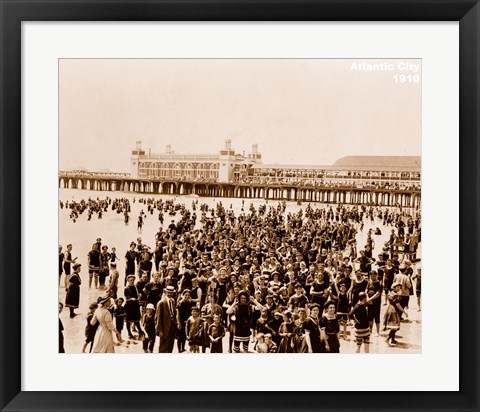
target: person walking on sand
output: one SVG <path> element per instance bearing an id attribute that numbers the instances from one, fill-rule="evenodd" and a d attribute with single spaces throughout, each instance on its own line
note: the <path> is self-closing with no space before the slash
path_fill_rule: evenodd
<path id="1" fill-rule="evenodd" d="M 402 297 L 401 294 L 402 284 L 399 282 L 397 282 L 392 285 L 392 289 L 389 293 L 387 297 L 388 305 L 386 312 L 384 316 L 384 330 L 389 330 L 389 333 L 386 342 L 389 346 L 395 346 L 397 342 L 395 339 L 395 335 L 400 328 L 400 319 L 402 314 L 408 315 L 406 310 L 402 307 L 401 302 Z"/>
<path id="2" fill-rule="evenodd" d="M 85 330 L 85 335 L 86 339 L 84 345 L 82 349 L 82 353 L 85 353 L 85 351 L 89 343 L 90 343 L 90 347 L 89 352 L 92 352 L 94 339 L 95 337 L 96 331 L 98 327 L 98 323 L 97 322 L 94 326 L 90 323 L 93 318 L 95 310 L 98 308 L 98 304 L 95 302 L 96 303 L 92 303 L 89 307 L 89 311 L 87 315 L 87 322 Z"/>
<path id="3" fill-rule="evenodd" d="M 114 326 L 111 312 L 109 310 L 112 304 L 112 298 L 108 295 L 97 298 L 97 303 L 99 306 L 95 312 L 90 323 L 92 325 L 98 324 L 98 328 L 95 335 L 93 351 L 95 353 L 113 353 L 115 352 L 114 348 L 113 333 L 115 333 L 119 342 L 122 342 L 121 336 Z"/>
<path id="4" fill-rule="evenodd" d="M 73 266 L 74 272 L 70 275 L 67 287 L 67 291 L 65 301 L 65 306 L 69 308 L 70 312 L 70 318 L 73 318 L 78 315 L 73 310 L 79 307 L 80 299 L 80 290 L 81 280 L 80 276 L 81 264 L 76 262 Z"/>

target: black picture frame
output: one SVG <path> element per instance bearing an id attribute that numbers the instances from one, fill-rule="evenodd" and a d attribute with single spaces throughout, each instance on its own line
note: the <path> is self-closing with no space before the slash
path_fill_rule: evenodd
<path id="1" fill-rule="evenodd" d="M 191 411 L 224 410 L 238 411 L 299 410 L 416 410 L 475 411 L 479 410 L 479 287 L 479 263 L 478 242 L 479 220 L 479 146 L 480 6 L 478 0 L 201 0 L 98 1 L 80 0 L 0 0 L 1 30 L 0 72 L 1 76 L 0 203 L 0 320 L 1 324 L 0 371 L 0 407 L 6 411 L 74 410 L 78 411 L 135 410 Z M 149 21 L 426 21 L 458 21 L 460 29 L 460 266 L 460 392 L 388 392 L 334 393 L 314 392 L 296 393 L 236 392 L 182 392 L 156 393 L 146 392 L 21 392 L 21 227 L 22 196 L 21 171 L 21 21 Z M 447 332 L 438 330 L 439 343 L 448 350 Z"/>

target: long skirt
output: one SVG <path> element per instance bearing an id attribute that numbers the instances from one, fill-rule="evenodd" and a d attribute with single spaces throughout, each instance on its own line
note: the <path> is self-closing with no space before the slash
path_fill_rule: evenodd
<path id="1" fill-rule="evenodd" d="M 293 345 L 292 338 L 290 337 L 282 337 L 278 349 L 278 353 L 292 353 L 293 351 Z"/>
<path id="2" fill-rule="evenodd" d="M 139 321 L 141 317 L 140 309 L 140 305 L 137 299 L 134 301 L 127 301 L 124 306 L 125 307 L 126 319 L 127 322 L 132 321 Z"/>
<path id="3" fill-rule="evenodd" d="M 327 338 L 329 346 L 329 353 L 339 353 L 340 351 L 340 343 L 337 334 L 327 334 Z"/>
<path id="4" fill-rule="evenodd" d="M 397 310 L 391 305 L 389 305 L 386 312 L 384 316 L 384 329 L 395 330 L 399 330 L 400 328 L 400 317 L 398 314 Z"/>
<path id="5" fill-rule="evenodd" d="M 66 294 L 65 303 L 65 307 L 77 308 L 79 307 L 80 293 L 80 287 L 76 285 L 70 285 Z"/>

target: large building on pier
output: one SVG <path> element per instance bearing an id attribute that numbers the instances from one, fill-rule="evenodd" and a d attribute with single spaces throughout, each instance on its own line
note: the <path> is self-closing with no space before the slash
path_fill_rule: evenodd
<path id="1" fill-rule="evenodd" d="M 223 149 L 213 154 L 176 154 L 169 145 L 165 153 L 153 154 L 144 150 L 139 141 L 131 154 L 131 173 L 121 173 L 77 170 L 59 172 L 59 187 L 93 190 L 133 192 L 147 194 L 190 195 L 220 197 L 237 197 L 251 199 L 273 199 L 295 201 L 309 201 L 325 203 L 364 204 L 387 206 L 397 206 L 419 208 L 421 203 L 421 158 L 413 156 L 349 156 L 340 158 L 333 165 L 293 165 L 263 164 L 257 145 L 253 145 L 250 154 L 237 154 L 231 145 L 231 141 L 227 140 Z"/>
<path id="2" fill-rule="evenodd" d="M 161 179 L 178 179 L 198 181 L 212 181 L 226 183 L 238 180 L 246 175 L 247 167 L 253 164 L 261 163 L 261 155 L 258 151 L 258 146 L 254 144 L 251 151 L 248 155 L 236 153 L 231 144 L 231 140 L 225 140 L 225 147 L 217 153 L 207 154 L 178 154 L 173 151 L 171 145 L 167 145 L 165 153 L 153 154 L 142 149 L 142 142 L 137 140 L 135 149 L 131 152 L 131 178 Z"/>
<path id="3" fill-rule="evenodd" d="M 296 165 L 262 164 L 262 157 L 258 150 L 258 146 L 254 144 L 251 151 L 248 155 L 236 153 L 231 144 L 231 140 L 225 140 L 225 147 L 217 153 L 209 154 L 178 154 L 173 151 L 171 145 L 167 145 L 165 153 L 153 154 L 142 149 L 142 145 L 139 140 L 131 155 L 131 177 L 142 179 L 168 179 L 194 181 L 204 181 L 224 183 L 286 185 L 331 186 L 352 186 L 360 188 L 392 188 L 420 189 L 421 167 L 421 158 L 417 156 L 348 156 L 340 158 L 332 165 Z"/>
<path id="4" fill-rule="evenodd" d="M 292 184 L 314 186 L 328 186 L 332 187 L 351 186 L 359 188 L 385 188 L 420 189 L 421 173 L 421 158 L 414 156 L 347 156 L 338 160 L 332 165 L 325 166 L 305 165 L 251 165 L 247 178 L 243 179 L 244 183 L 256 182 L 264 184 L 272 184 L 285 185 Z"/>

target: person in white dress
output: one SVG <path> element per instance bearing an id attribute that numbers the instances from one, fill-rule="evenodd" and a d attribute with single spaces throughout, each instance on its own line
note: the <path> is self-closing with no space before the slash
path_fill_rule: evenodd
<path id="1" fill-rule="evenodd" d="M 112 304 L 112 299 L 109 294 L 108 296 L 99 297 L 97 301 L 99 306 L 95 312 L 91 321 L 91 325 L 99 324 L 95 337 L 93 351 L 95 353 L 113 353 L 115 352 L 114 348 L 113 333 L 115 333 L 119 342 L 122 342 L 120 333 L 116 330 L 111 313 L 109 310 Z"/>

